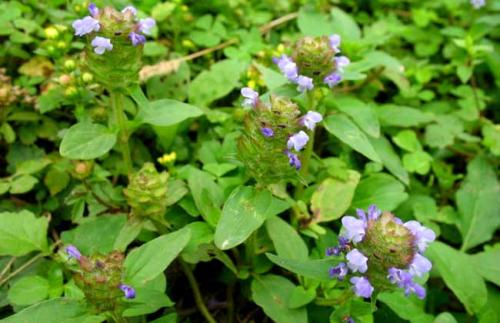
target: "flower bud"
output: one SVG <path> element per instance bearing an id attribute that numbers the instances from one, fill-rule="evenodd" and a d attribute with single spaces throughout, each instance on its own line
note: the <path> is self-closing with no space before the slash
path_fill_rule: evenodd
<path id="1" fill-rule="evenodd" d="M 127 199 L 128 204 L 132 207 L 132 215 L 142 217 L 150 217 L 160 219 L 162 218 L 166 210 L 167 194 L 167 187 L 168 173 L 164 171 L 159 174 L 155 167 L 152 163 L 145 163 L 141 169 L 136 173 L 131 175 L 129 185 L 124 189 L 124 193 Z"/>
<path id="2" fill-rule="evenodd" d="M 93 80 L 93 75 L 91 73 L 85 72 L 82 74 L 82 78 L 83 82 L 88 83 L 92 82 Z"/>
<path id="3" fill-rule="evenodd" d="M 317 37 L 308 37 L 303 38 L 296 42 L 292 57 L 295 62 L 296 63 L 301 75 L 311 78 L 316 82 L 322 82 L 325 77 L 333 71 L 335 67 L 332 63 L 335 53 L 333 49 L 331 48 L 329 40 L 327 36 Z"/>
<path id="4" fill-rule="evenodd" d="M 82 180 L 86 178 L 92 173 L 93 165 L 93 161 L 89 160 L 89 161 L 80 160 L 78 161 L 73 161 L 74 166 L 71 172 L 71 174 L 74 178 Z"/>
<path id="5" fill-rule="evenodd" d="M 69 59 L 64 62 L 64 67 L 68 70 L 73 70 L 76 66 L 76 64 L 74 60 L 70 59 Z"/>

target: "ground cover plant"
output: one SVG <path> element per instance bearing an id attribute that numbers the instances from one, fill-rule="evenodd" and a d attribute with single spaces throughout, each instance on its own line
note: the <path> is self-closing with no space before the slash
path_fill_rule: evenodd
<path id="1" fill-rule="evenodd" d="M 0 2 L 0 322 L 474 322 L 500 322 L 500 190 L 497 177 L 500 161 L 500 0 L 449 0 L 213 1 L 9 1 Z"/>

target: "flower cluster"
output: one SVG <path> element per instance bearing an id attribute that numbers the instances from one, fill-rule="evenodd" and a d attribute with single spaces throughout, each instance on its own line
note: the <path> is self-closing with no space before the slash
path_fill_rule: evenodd
<path id="1" fill-rule="evenodd" d="M 122 272 L 123 254 L 118 252 L 113 252 L 106 256 L 98 255 L 87 257 L 81 254 L 77 247 L 69 245 L 64 248 L 69 261 L 76 261 L 78 264 L 78 268 L 72 268 L 75 273 L 74 276 L 75 283 L 81 288 L 85 295 L 88 302 L 94 307 L 97 312 L 103 312 L 117 309 L 120 296 L 121 294 L 127 299 L 133 299 L 136 295 L 135 289 L 131 286 L 127 285 L 122 282 Z"/>
<path id="2" fill-rule="evenodd" d="M 477 10 L 486 5 L 486 1 L 484 0 L 470 0 L 471 5 Z"/>
<path id="3" fill-rule="evenodd" d="M 283 149 L 283 153 L 288 157 L 289 164 L 298 170 L 302 167 L 301 162 L 297 154 L 299 152 L 305 147 L 309 140 L 308 134 L 305 131 L 301 130 L 299 132 L 293 133 L 287 135 L 286 149 Z M 255 91 L 247 87 L 246 88 L 242 88 L 241 93 L 244 98 L 243 105 L 249 107 L 267 110 L 268 112 L 273 110 L 272 104 L 266 104 L 260 101 L 258 92 Z M 297 125 L 298 125 L 312 131 L 315 127 L 317 123 L 321 122 L 323 118 L 320 113 L 313 111 L 308 111 L 305 115 L 297 119 Z M 265 122 L 260 128 L 260 131 L 263 137 L 267 138 L 271 138 L 275 137 L 275 130 L 271 124 Z"/>
<path id="4" fill-rule="evenodd" d="M 424 298 L 426 293 L 424 288 L 414 281 L 414 277 L 421 277 L 431 270 L 432 265 L 430 261 L 422 255 L 427 247 L 435 238 L 435 233 L 418 222 L 413 220 L 405 223 L 387 211 L 383 213 L 373 204 L 366 213 L 362 210 L 357 210 L 357 217 L 347 216 L 342 217 L 343 233 L 339 238 L 339 246 L 328 248 L 325 254 L 339 256 L 345 253 L 345 261 L 330 269 L 330 275 L 341 281 L 350 273 L 359 275 L 351 276 L 350 281 L 353 286 L 354 293 L 360 297 L 369 298 L 376 289 L 380 291 L 394 289 L 395 286 L 404 289 L 405 295 L 413 293 L 420 298 Z"/>
<path id="5" fill-rule="evenodd" d="M 289 81 L 298 85 L 298 91 L 303 92 L 313 90 L 315 82 L 325 83 L 330 89 L 341 81 L 344 68 L 351 62 L 346 56 L 336 56 L 340 51 L 341 36 L 335 34 L 328 37 L 306 37 L 298 41 L 295 47 L 294 53 L 291 57 L 284 54 L 279 57 L 273 58 L 273 61 L 278 67 L 283 74 Z"/>
<path id="6" fill-rule="evenodd" d="M 111 8 L 106 8 L 101 11 L 93 2 L 88 7 L 90 15 L 78 20 L 74 21 L 72 25 L 75 31 L 75 36 L 83 36 L 100 32 L 105 32 L 105 28 L 115 27 L 117 26 L 121 29 L 118 34 L 119 35 L 124 32 L 133 46 L 137 46 L 143 44 L 146 40 L 145 35 L 150 35 L 152 29 L 155 25 L 155 20 L 151 18 L 136 19 L 137 10 L 132 6 L 128 6 L 119 13 Z M 108 51 L 113 51 L 113 45 L 110 38 L 96 35 L 92 39 L 91 44 L 96 54 L 101 55 Z"/>

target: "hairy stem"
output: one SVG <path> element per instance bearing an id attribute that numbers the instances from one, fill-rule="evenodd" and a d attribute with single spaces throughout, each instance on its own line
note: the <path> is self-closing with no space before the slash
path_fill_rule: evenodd
<path id="1" fill-rule="evenodd" d="M 123 94 L 114 90 L 111 95 L 112 106 L 115 118 L 115 121 L 119 129 L 118 137 L 118 141 L 123 157 L 124 162 L 126 166 L 128 176 L 132 174 L 133 170 L 129 144 L 128 145 L 129 135 L 127 125 L 127 118 L 125 114 L 123 100 Z"/>
<path id="2" fill-rule="evenodd" d="M 197 282 L 195 278 L 189 265 L 179 258 L 179 261 L 192 289 L 195 300 L 197 307 L 207 322 L 211 323 L 215 323 L 217 322 L 212 316 L 206 306 L 204 302 Z"/>

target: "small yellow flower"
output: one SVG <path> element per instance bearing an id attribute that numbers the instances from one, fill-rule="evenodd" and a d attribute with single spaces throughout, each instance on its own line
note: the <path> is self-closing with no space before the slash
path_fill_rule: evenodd
<path id="1" fill-rule="evenodd" d="M 173 163 L 176 159 L 176 152 L 172 152 L 168 154 L 165 154 L 157 159 L 157 160 L 161 165 L 165 165 L 171 163 Z"/>
<path id="2" fill-rule="evenodd" d="M 64 62 L 64 67 L 69 70 L 71 70 L 75 68 L 76 66 L 76 64 L 74 60 L 70 59 L 69 59 Z"/>
<path id="3" fill-rule="evenodd" d="M 256 89 L 256 84 L 255 80 L 250 80 L 247 82 L 247 86 L 253 89 Z"/>
<path id="4" fill-rule="evenodd" d="M 64 95 L 68 97 L 70 97 L 74 96 L 78 92 L 76 88 L 74 86 L 70 86 L 64 91 Z"/>
<path id="5" fill-rule="evenodd" d="M 92 81 L 93 79 L 93 75 L 90 73 L 86 72 L 82 74 L 82 80 L 86 83 L 88 83 Z"/>
<path id="6" fill-rule="evenodd" d="M 285 49 L 284 43 L 283 45 L 282 43 L 277 46 L 277 51 L 281 53 L 282 53 L 286 50 Z"/>
<path id="7" fill-rule="evenodd" d="M 44 32 L 47 39 L 54 39 L 58 37 L 59 33 L 57 29 L 53 26 L 51 26 L 46 28 L 45 28 Z"/>
<path id="8" fill-rule="evenodd" d="M 67 47 L 67 46 L 66 42 L 62 41 L 58 41 L 60 42 L 57 42 L 57 47 L 61 49 L 63 49 Z"/>

